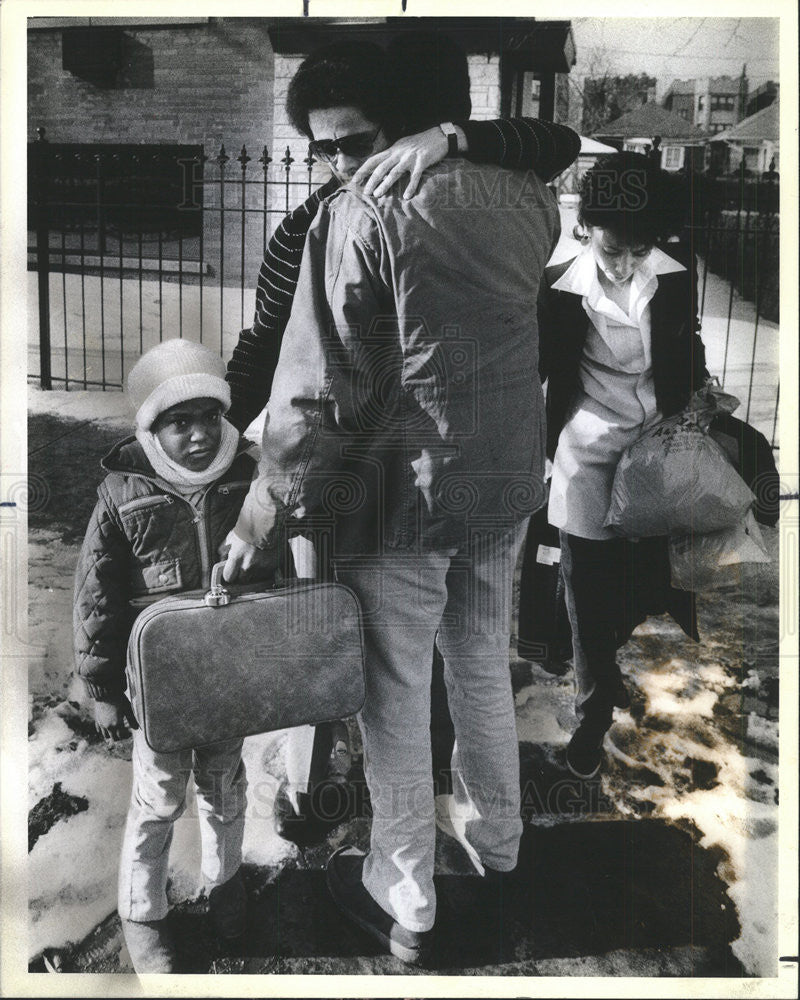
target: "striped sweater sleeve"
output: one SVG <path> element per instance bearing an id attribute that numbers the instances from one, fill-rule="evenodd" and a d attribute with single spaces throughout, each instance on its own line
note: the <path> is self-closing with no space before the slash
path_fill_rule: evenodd
<path id="1" fill-rule="evenodd" d="M 568 167 L 576 158 L 580 150 L 580 136 L 572 129 L 564 125 L 535 118 L 510 118 L 487 121 L 473 121 L 457 122 L 464 132 L 468 143 L 467 158 L 475 162 L 492 163 L 512 169 L 532 169 L 543 181 L 548 182 Z"/>
<path id="2" fill-rule="evenodd" d="M 227 368 L 226 378 L 230 385 L 232 402 L 226 418 L 242 432 L 259 413 L 268 401 L 284 333 L 291 311 L 307 234 L 321 201 L 337 189 L 338 181 L 332 178 L 282 221 L 270 240 L 260 269 L 257 283 L 255 315 L 252 327 L 242 331 Z"/>

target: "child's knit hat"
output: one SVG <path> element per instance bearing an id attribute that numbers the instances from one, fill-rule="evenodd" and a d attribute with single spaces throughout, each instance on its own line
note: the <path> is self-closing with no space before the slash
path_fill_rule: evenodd
<path id="1" fill-rule="evenodd" d="M 207 397 L 219 400 L 227 411 L 231 404 L 230 387 L 225 380 L 226 366 L 220 357 L 207 347 L 185 339 L 172 339 L 163 342 L 146 352 L 132 368 L 127 378 L 127 389 L 130 401 L 136 412 L 136 422 L 139 429 L 148 430 L 161 412 L 178 403 L 194 398 Z"/>

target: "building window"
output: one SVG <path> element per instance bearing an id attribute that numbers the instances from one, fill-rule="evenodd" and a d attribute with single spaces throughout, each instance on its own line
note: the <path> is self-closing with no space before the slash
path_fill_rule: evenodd
<path id="1" fill-rule="evenodd" d="M 677 146 L 668 146 L 663 149 L 662 158 L 662 168 L 667 169 L 676 170 L 680 169 L 683 163 L 683 147 Z"/>
<path id="2" fill-rule="evenodd" d="M 698 111 L 704 110 L 704 95 L 699 95 L 697 99 L 697 107 Z"/>
<path id="3" fill-rule="evenodd" d="M 152 89 L 154 85 L 154 57 L 150 47 L 141 43 L 135 36 L 117 27 L 92 27 L 88 28 L 71 28 L 62 32 L 62 68 L 78 79 L 88 82 L 101 89 Z"/>
<path id="4" fill-rule="evenodd" d="M 733 110 L 734 106 L 734 97 L 729 95 L 716 95 L 711 98 L 711 110 Z"/>

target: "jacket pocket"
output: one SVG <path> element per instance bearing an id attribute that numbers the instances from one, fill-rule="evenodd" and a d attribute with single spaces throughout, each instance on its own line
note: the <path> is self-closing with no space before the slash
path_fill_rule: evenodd
<path id="1" fill-rule="evenodd" d="M 174 503 L 174 499 L 167 495 L 156 495 L 140 497 L 119 505 L 118 510 L 120 517 L 124 519 L 128 515 L 135 513 L 139 513 L 145 510 L 152 509 Z"/>
<path id="2" fill-rule="evenodd" d="M 141 579 L 135 582 L 135 590 L 141 588 L 148 593 L 158 593 L 182 589 L 182 580 L 180 558 L 164 561 L 140 567 Z"/>

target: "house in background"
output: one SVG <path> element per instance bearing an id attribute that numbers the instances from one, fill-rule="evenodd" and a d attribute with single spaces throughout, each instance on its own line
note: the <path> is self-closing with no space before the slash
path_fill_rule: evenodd
<path id="1" fill-rule="evenodd" d="M 686 80 L 674 80 L 661 101 L 665 109 L 678 115 L 708 134 L 719 133 L 744 118 L 748 92 L 748 83 L 744 67 L 740 77 L 708 77 Z"/>
<path id="2" fill-rule="evenodd" d="M 779 171 L 779 154 L 780 150 L 779 135 L 779 101 L 776 100 L 731 128 L 712 137 L 710 141 L 712 171 L 723 174 L 743 171 L 747 174 L 760 176 L 772 170 Z"/>
<path id="3" fill-rule="evenodd" d="M 629 150 L 656 155 L 660 166 L 668 171 L 701 170 L 704 164 L 706 135 L 702 130 L 682 117 L 653 102 L 649 102 L 623 115 L 605 126 L 593 135 L 594 139 L 611 145 L 620 150 Z"/>
<path id="4" fill-rule="evenodd" d="M 581 141 L 580 152 L 577 158 L 555 181 L 557 195 L 562 204 L 577 204 L 580 181 L 584 174 L 597 163 L 600 157 L 618 152 L 616 147 L 602 143 L 586 136 L 580 136 Z"/>

